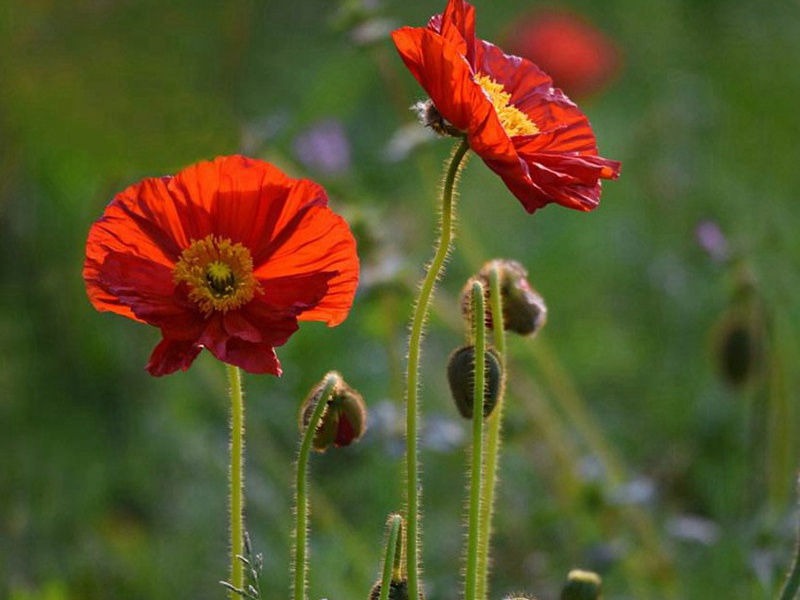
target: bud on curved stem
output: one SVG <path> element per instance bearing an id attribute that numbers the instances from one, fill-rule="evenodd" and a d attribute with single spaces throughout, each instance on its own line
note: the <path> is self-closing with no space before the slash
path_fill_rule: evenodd
<path id="1" fill-rule="evenodd" d="M 305 427 L 296 466 L 296 504 L 295 513 L 296 521 L 295 526 L 293 600 L 307 600 L 307 579 L 308 565 L 307 558 L 308 544 L 307 540 L 308 532 L 308 497 L 307 493 L 308 479 L 307 468 L 311 447 L 324 413 L 327 411 L 328 403 L 336 388 L 343 381 L 338 373 L 330 372 L 324 379 L 321 385 L 311 394 L 317 398 L 312 413 Z"/>
<path id="2" fill-rule="evenodd" d="M 383 568 L 382 579 L 373 589 L 370 595 L 371 600 L 375 596 L 377 591 L 377 597 L 373 600 L 389 600 L 392 583 L 401 582 L 402 572 L 401 560 L 402 554 L 402 516 L 395 514 L 390 516 L 387 525 L 388 529 Z"/>

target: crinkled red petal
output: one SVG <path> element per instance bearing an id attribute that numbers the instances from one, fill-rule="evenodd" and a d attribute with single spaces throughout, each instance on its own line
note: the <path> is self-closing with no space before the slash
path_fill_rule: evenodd
<path id="1" fill-rule="evenodd" d="M 132 312 L 135 319 L 159 327 L 166 336 L 176 340 L 196 340 L 203 329 L 203 318 L 192 306 L 186 303 L 176 294 L 171 270 L 163 265 L 138 256 L 113 251 L 107 255 L 101 269 L 97 274 L 97 279 L 86 283 L 91 298 L 95 289 L 99 289 L 114 301 L 107 306 L 115 308 L 123 308 Z"/>
<path id="2" fill-rule="evenodd" d="M 152 376 L 163 376 L 174 372 L 180 370 L 186 371 L 202 350 L 200 346 L 193 342 L 185 340 L 176 340 L 165 338 L 156 346 L 152 353 L 146 368 Z"/>
<path id="3" fill-rule="evenodd" d="M 428 24 L 428 28 L 442 36 L 460 54 L 465 57 L 470 65 L 474 65 L 476 39 L 475 34 L 475 11 L 473 6 L 462 0 L 451 0 L 447 5 L 444 13 L 432 17 Z"/>
<path id="4" fill-rule="evenodd" d="M 462 131 L 478 131 L 486 127 L 487 120 L 494 114 L 493 106 L 481 88 L 473 79 L 474 75 L 464 56 L 458 52 L 457 48 L 432 30 L 406 27 L 392 32 L 393 40 L 402 59 L 411 72 L 430 97 L 439 113 L 456 128 Z"/>

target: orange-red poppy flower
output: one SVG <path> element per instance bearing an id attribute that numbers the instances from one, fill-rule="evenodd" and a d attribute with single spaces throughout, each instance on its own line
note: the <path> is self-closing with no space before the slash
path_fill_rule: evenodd
<path id="1" fill-rule="evenodd" d="M 172 177 L 144 179 L 116 196 L 89 232 L 83 273 L 90 301 L 100 311 L 110 311 L 160 328 L 163 338 L 152 353 L 146 369 L 157 376 L 188 368 L 204 347 L 218 359 L 251 372 L 280 375 L 281 369 L 274 348 L 285 343 L 298 327 L 298 321 L 311 320 L 337 325 L 347 317 L 358 281 L 358 260 L 352 235 L 346 222 L 328 208 L 326 192 L 312 181 L 291 179 L 270 163 L 234 155 L 192 165 Z"/>
<path id="2" fill-rule="evenodd" d="M 489 42 L 476 38 L 474 8 L 463 0 L 449 0 L 444 14 L 433 16 L 425 28 L 404 27 L 392 33 L 394 42 L 405 64 L 428 94 L 438 115 L 446 121 L 445 128 L 465 133 L 472 150 L 496 173 L 530 213 L 551 203 L 557 203 L 573 209 L 590 210 L 598 205 L 602 179 L 614 179 L 619 175 L 620 163 L 598 157 L 595 137 L 587 118 L 563 92 L 554 88 L 552 79 L 527 59 L 508 55 Z"/>
<path id="3" fill-rule="evenodd" d="M 605 87 L 616 76 L 620 66 L 620 51 L 614 41 L 579 14 L 567 10 L 550 8 L 536 11 L 517 20 L 513 26 L 508 37 L 508 46 L 514 53 L 533 61 L 553 77 L 555 84 L 574 97 L 585 97 Z"/>

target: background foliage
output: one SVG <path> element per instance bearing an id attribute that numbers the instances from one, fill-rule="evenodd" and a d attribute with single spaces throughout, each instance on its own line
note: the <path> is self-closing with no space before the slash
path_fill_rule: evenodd
<path id="1" fill-rule="evenodd" d="M 400 508 L 402 361 L 411 295 L 429 254 L 438 171 L 449 149 L 445 139 L 423 145 L 404 158 L 386 151 L 399 128 L 414 121 L 407 108 L 421 93 L 386 39 L 357 44 L 344 7 L 328 1 L 281 2 L 186 0 L 9 0 L 0 8 L 0 399 L 0 597 L 18 600 L 219 598 L 225 573 L 227 410 L 223 368 L 204 355 L 188 373 L 153 380 L 142 369 L 158 332 L 90 309 L 80 276 L 86 232 L 114 193 L 143 177 L 175 172 L 192 161 L 242 151 L 323 183 L 357 230 L 366 275 L 350 319 L 335 331 L 308 323 L 280 352 L 284 378 L 247 377 L 249 526 L 256 548 L 265 554 L 264 596 L 280 596 L 288 587 L 291 467 L 297 442 L 296 411 L 308 388 L 333 367 L 364 393 L 370 409 L 370 432 L 360 445 L 314 458 L 313 483 L 312 597 L 363 598 L 378 573 L 385 515 Z M 512 377 L 496 543 L 494 597 L 518 589 L 553 599 L 567 570 L 577 565 L 602 572 L 608 598 L 768 598 L 779 584 L 792 547 L 792 495 L 798 455 L 798 232 L 800 52 L 800 5 L 795 1 L 697 0 L 565 0 L 563 4 L 587 16 L 622 47 L 625 67 L 613 85 L 582 104 L 597 132 L 602 154 L 624 162 L 621 181 L 607 184 L 601 207 L 588 215 L 553 207 L 528 217 L 503 186 L 476 158 L 465 170 L 461 188 L 459 238 L 429 331 L 424 369 L 427 596 L 443 600 L 458 598 L 463 480 L 466 428 L 448 402 L 444 363 L 463 335 L 455 311 L 460 286 L 487 259 L 501 255 L 523 261 L 550 308 L 549 326 L 535 340 L 512 339 Z M 714 330 L 735 303 L 733 291 L 745 270 L 754 283 L 766 352 L 759 378 L 742 388 L 727 387 L 715 371 Z M 319 123 L 341 125 L 350 151 L 342 169 L 311 160 L 297 138 Z M 535 3 L 477 1 L 478 34 L 500 42 L 512 22 Z M 699 247 L 694 231 L 705 219 L 717 222 L 740 261 L 720 264 Z M 377 15 L 399 24 L 422 25 L 443 3 L 387 0 Z"/>

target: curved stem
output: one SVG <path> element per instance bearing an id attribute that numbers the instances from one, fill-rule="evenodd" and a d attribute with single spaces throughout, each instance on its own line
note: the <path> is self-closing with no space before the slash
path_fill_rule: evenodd
<path id="1" fill-rule="evenodd" d="M 400 534 L 402 519 L 399 515 L 394 515 L 390 518 L 389 525 L 389 530 L 386 545 L 384 561 L 379 600 L 388 600 L 392 581 L 394 578 L 394 572 Z"/>
<path id="2" fill-rule="evenodd" d="M 418 426 L 419 360 L 424 327 L 436 281 L 440 275 L 452 241 L 454 190 L 463 159 L 469 148 L 465 138 L 452 154 L 442 187 L 439 242 L 420 289 L 414 312 L 409 342 L 406 401 L 406 423 L 407 533 L 407 569 L 409 596 L 412 600 L 418 600 L 420 596 L 419 575 L 419 506 L 420 502 L 417 434 Z"/>
<path id="3" fill-rule="evenodd" d="M 231 563 L 230 584 L 237 589 L 242 589 L 244 585 L 244 566 L 238 557 L 243 554 L 244 542 L 244 526 L 243 521 L 244 499 L 244 480 L 243 469 L 245 445 L 244 436 L 244 408 L 241 378 L 241 373 L 238 367 L 231 365 L 226 365 L 231 403 L 231 420 L 230 424 L 231 438 L 230 481 L 230 559 Z M 236 592 L 231 591 L 230 598 L 234 600 L 240 598 Z"/>
<path id="4" fill-rule="evenodd" d="M 307 600 L 307 576 L 308 566 L 307 562 L 308 546 L 308 465 L 311 447 L 320 422 L 339 378 L 334 374 L 330 374 L 326 377 L 323 389 L 315 406 L 311 417 L 305 428 L 297 460 L 295 490 L 296 488 L 294 564 L 294 572 L 293 595 L 294 600 Z"/>
<path id="5" fill-rule="evenodd" d="M 489 555 L 495 492 L 500 449 L 502 420 L 505 390 L 501 388 L 495 408 L 490 418 L 485 453 L 485 483 L 483 487 L 479 534 L 477 598 L 481 600 L 485 599 L 488 591 L 488 573 Z M 496 267 L 490 270 L 490 296 L 493 330 L 493 345 L 500 358 L 501 373 L 506 371 L 506 345 L 499 271 Z"/>
<path id="6" fill-rule="evenodd" d="M 484 286 L 476 280 L 472 289 L 472 312 L 474 324 L 473 403 L 472 454 L 469 511 L 467 557 L 465 587 L 465 600 L 476 600 L 478 577 L 478 561 L 480 545 L 479 528 L 480 523 L 483 479 L 483 435 L 486 357 Z"/>

